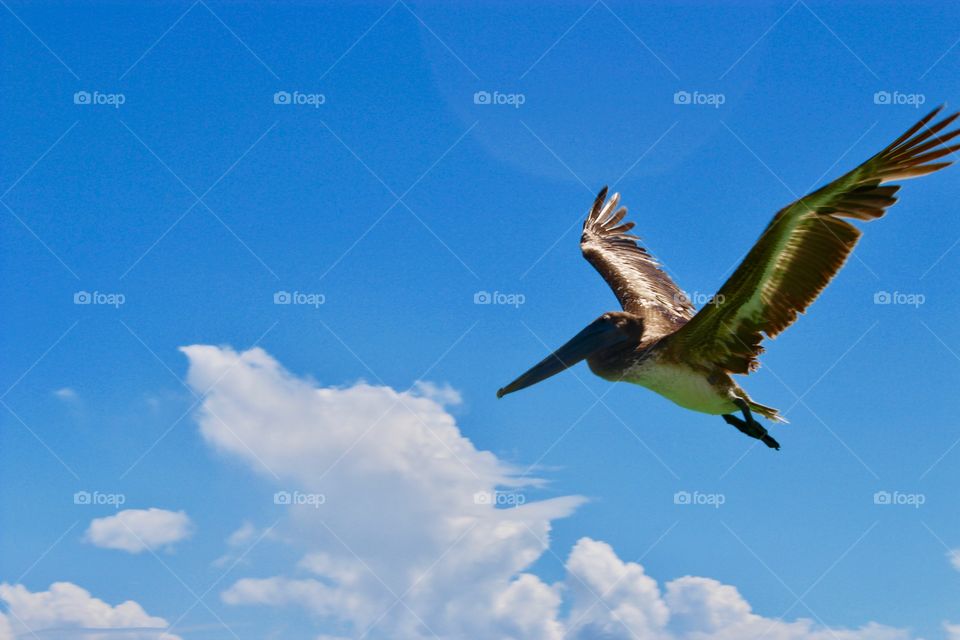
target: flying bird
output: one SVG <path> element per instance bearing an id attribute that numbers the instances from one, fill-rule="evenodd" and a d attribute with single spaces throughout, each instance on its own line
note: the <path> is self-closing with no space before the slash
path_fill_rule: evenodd
<path id="1" fill-rule="evenodd" d="M 927 115 L 889 145 L 855 169 L 779 211 L 729 279 L 699 313 L 646 249 L 638 244 L 617 193 L 607 199 L 607 187 L 600 190 L 585 221 L 580 242 L 582 254 L 612 288 L 623 310 L 604 313 L 549 356 L 497 392 L 498 398 L 535 384 L 585 359 L 593 373 L 609 381 L 626 381 L 648 388 L 687 409 L 720 417 L 743 433 L 779 451 L 779 445 L 753 413 L 775 422 L 786 422 L 776 409 L 756 402 L 735 382 L 731 374 L 748 374 L 759 366 L 763 338 L 775 338 L 803 313 L 841 268 L 862 233 L 850 220 L 868 221 L 880 218 L 895 201 L 899 185 L 889 183 L 929 174 L 948 166 L 952 162 L 934 162 L 959 149 L 945 144 L 960 133 L 960 129 L 941 134 L 960 114 L 956 113 L 931 124 L 943 106 Z"/>

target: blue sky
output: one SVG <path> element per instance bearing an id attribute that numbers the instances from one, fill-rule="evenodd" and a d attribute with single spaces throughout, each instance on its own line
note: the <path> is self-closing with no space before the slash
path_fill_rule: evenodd
<path id="1" fill-rule="evenodd" d="M 2 634 L 88 626 L 127 628 L 129 637 L 159 637 L 130 627 L 165 627 L 182 638 L 347 637 L 457 637 L 456 624 L 439 613 L 468 595 L 479 603 L 511 601 L 486 619 L 491 637 L 622 636 L 632 625 L 616 616 L 646 597 L 650 629 L 679 638 L 710 615 L 688 580 L 658 600 L 649 593 L 687 575 L 710 579 L 703 593 L 734 587 L 773 637 L 832 637 L 824 628 L 857 630 L 858 637 L 960 638 L 960 576 L 949 555 L 960 543 L 956 498 L 960 429 L 953 411 L 960 377 L 960 303 L 955 284 L 960 255 L 954 168 L 906 184 L 889 216 L 868 226 L 854 257 L 805 317 L 768 347 L 760 372 L 741 382 L 756 400 L 783 409 L 792 424 L 774 427 L 782 452 L 760 448 L 715 417 L 689 413 L 640 388 L 606 384 L 581 367 L 498 402 L 494 392 L 617 301 L 577 250 L 579 223 L 601 185 L 620 191 L 643 240 L 685 290 L 700 296 L 714 293 L 778 208 L 869 157 L 936 105 L 960 97 L 960 8 L 946 3 L 661 3 L 641 7 L 613 2 L 542 4 L 359 3 L 349 6 L 265 3 L 25 3 L 6 0 L 0 12 L 4 105 L 0 213 L 6 329 L 2 337 L 0 439 Z M 507 516 L 457 504 L 450 487 L 492 489 L 519 475 L 544 482 L 518 488 L 529 539 L 496 552 L 504 567 L 479 552 L 487 540 L 520 541 L 490 523 Z M 34 597 L 69 582 L 88 617 L 44 617 Z M 401 596 L 404 575 L 427 575 L 407 600 L 375 624 L 379 576 Z M 586 611 L 611 568 L 621 567 L 633 589 Z M 316 511 L 274 504 L 276 490 L 325 496 Z M 455 544 L 444 527 L 458 516 L 486 523 Z M 681 491 L 723 497 L 720 508 L 673 503 Z M 122 506 L 73 503 L 81 491 L 122 496 Z M 520 305 L 474 304 L 481 291 L 522 296 Z M 555 613 L 558 627 L 520 629 L 524 614 L 541 621 Z M 887 491 L 920 506 L 874 504 L 877 491 Z M 445 561 L 465 563 L 475 573 L 438 577 Z M 121 304 L 74 304 L 78 291 L 92 293 Z M 274 304 L 282 290 L 323 304 Z M 111 608 L 129 599 L 143 608 L 126 618 Z M 384 403 L 386 419 L 374 425 L 363 409 Z M 678 91 L 712 104 L 676 104 Z M 530 600 L 502 590 L 529 585 Z M 874 303 L 881 292 L 896 293 L 893 304 Z M 480 91 L 506 103 L 485 105 Z"/>

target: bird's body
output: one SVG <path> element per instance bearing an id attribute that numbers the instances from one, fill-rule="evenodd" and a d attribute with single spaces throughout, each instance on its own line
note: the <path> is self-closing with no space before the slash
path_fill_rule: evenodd
<path id="1" fill-rule="evenodd" d="M 778 212 L 744 260 L 706 306 L 696 312 L 687 297 L 629 232 L 635 223 L 623 221 L 627 211 L 619 206 L 619 193 L 607 200 L 606 186 L 601 190 L 586 219 L 580 243 L 582 253 L 608 283 L 624 310 L 605 313 L 552 354 L 498 392 L 498 397 L 531 386 L 584 359 L 595 374 L 609 381 L 627 381 L 647 388 L 683 407 L 701 413 L 719 415 L 738 430 L 778 450 L 779 445 L 753 417 L 753 411 L 771 420 L 786 422 L 775 409 L 754 402 L 734 380 L 731 374 L 747 374 L 758 367 L 762 339 L 775 337 L 798 318 L 842 267 L 862 232 L 848 220 L 867 221 L 881 217 L 896 201 L 897 185 L 882 186 L 892 181 L 925 175 L 948 166 L 951 162 L 932 162 L 960 149 L 960 145 L 946 146 L 960 131 L 940 133 L 960 115 L 955 114 L 929 126 L 939 107 L 862 165 Z"/>
<path id="2" fill-rule="evenodd" d="M 665 361 L 655 353 L 650 356 L 639 360 L 633 363 L 624 370 L 622 380 L 642 386 L 662 396 L 684 408 L 705 414 L 718 415 L 733 412 L 737 410 L 734 400 L 738 391 L 742 392 L 728 374 L 698 369 L 688 364 Z"/>
<path id="3" fill-rule="evenodd" d="M 626 382 L 638 385 L 650 390 L 686 409 L 712 415 L 720 415 L 738 411 L 737 399 L 747 402 L 751 409 L 775 421 L 784 421 L 775 410 L 753 401 L 728 373 L 717 367 L 697 365 L 688 362 L 676 361 L 669 357 L 664 343 L 658 341 L 650 345 L 640 345 L 628 355 L 602 352 L 592 354 L 587 359 L 588 366 L 595 375 L 612 382 Z"/>
<path id="4" fill-rule="evenodd" d="M 664 361 L 655 354 L 636 361 L 622 371 L 622 380 L 645 387 L 685 409 L 713 415 L 719 415 L 738 410 L 733 401 L 735 392 L 738 388 L 728 375 L 710 375 L 709 371 L 697 369 L 685 363 Z"/>

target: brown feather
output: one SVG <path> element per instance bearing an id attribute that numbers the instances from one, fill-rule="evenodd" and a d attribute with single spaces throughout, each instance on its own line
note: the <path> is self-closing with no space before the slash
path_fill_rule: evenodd
<path id="1" fill-rule="evenodd" d="M 637 237 L 626 232 L 634 227 L 634 221 L 620 224 L 627 212 L 626 208 L 615 209 L 619 203 L 619 195 L 615 193 L 605 205 L 607 190 L 605 186 L 598 195 L 584 224 L 580 244 L 583 255 L 600 274 L 612 289 L 624 310 L 642 316 L 644 320 L 644 333 L 646 338 L 661 337 L 674 331 L 693 316 L 694 310 L 686 297 L 662 269 L 656 259 L 636 242 Z"/>
<path id="2" fill-rule="evenodd" d="M 794 322 L 799 314 L 804 312 L 841 268 L 859 239 L 861 231 L 843 218 L 867 221 L 882 217 L 895 202 L 899 185 L 880 186 L 887 182 L 925 175 L 948 166 L 951 162 L 930 163 L 959 149 L 960 145 L 946 146 L 946 142 L 958 135 L 960 129 L 938 136 L 960 113 L 951 115 L 930 126 L 925 126 L 941 111 L 941 107 L 931 112 L 880 152 L 857 168 L 778 212 L 747 256 L 709 304 L 679 330 L 665 339 L 664 347 L 678 360 L 713 363 L 733 373 L 746 373 L 757 368 L 763 337 L 773 338 Z"/>

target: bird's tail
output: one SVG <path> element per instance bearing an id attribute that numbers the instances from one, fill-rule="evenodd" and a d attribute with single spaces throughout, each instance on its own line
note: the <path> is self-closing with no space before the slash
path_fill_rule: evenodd
<path id="1" fill-rule="evenodd" d="M 777 409 L 757 403 L 752 400 L 748 400 L 749 407 L 753 411 L 770 420 L 776 422 L 785 423 L 789 422 L 785 418 L 780 415 Z"/>

